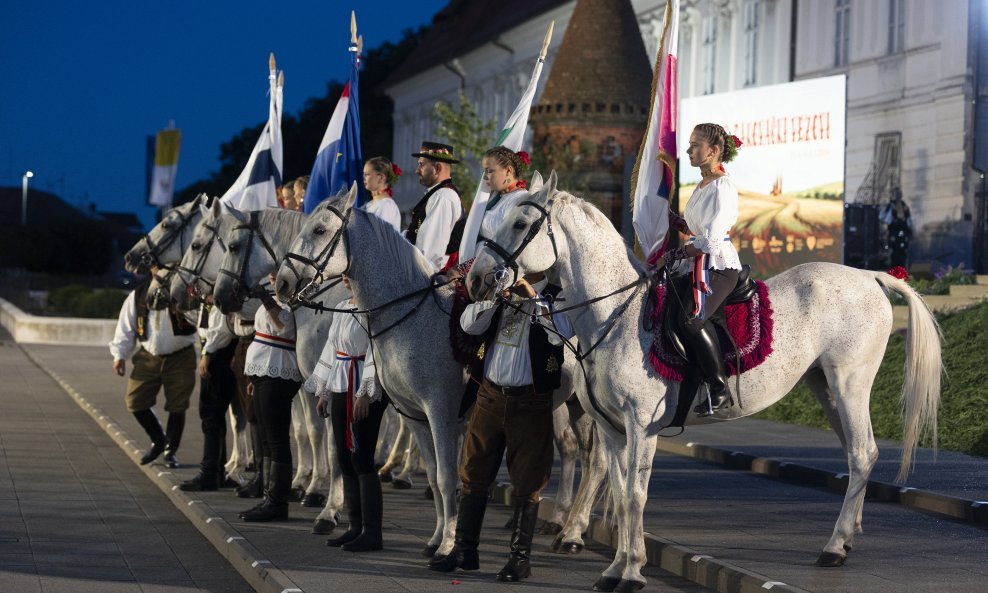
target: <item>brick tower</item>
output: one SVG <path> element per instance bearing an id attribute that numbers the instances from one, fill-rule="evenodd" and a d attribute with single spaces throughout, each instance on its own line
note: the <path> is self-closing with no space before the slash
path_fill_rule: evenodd
<path id="1" fill-rule="evenodd" d="M 651 69 L 634 11 L 629 0 L 578 0 L 541 97 L 531 114 L 536 165 L 542 167 L 544 176 L 554 167 L 560 175 L 559 187 L 592 201 L 609 217 L 618 229 L 622 229 L 626 159 L 633 161 L 645 132 L 651 89 Z"/>

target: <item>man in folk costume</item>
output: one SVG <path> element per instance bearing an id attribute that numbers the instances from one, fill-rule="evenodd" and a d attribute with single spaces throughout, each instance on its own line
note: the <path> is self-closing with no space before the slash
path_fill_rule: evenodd
<path id="1" fill-rule="evenodd" d="M 167 467 L 178 467 L 176 454 L 184 429 L 186 412 L 195 383 L 196 355 L 193 346 L 196 335 L 196 325 L 172 308 L 158 311 L 151 311 L 146 302 L 147 292 L 151 281 L 158 269 L 152 266 L 152 275 L 128 295 L 121 309 L 113 340 L 108 344 L 113 358 L 112 368 L 120 377 L 126 374 L 126 360 L 133 355 L 133 367 L 128 383 L 125 401 L 127 408 L 152 440 L 152 446 L 140 459 L 141 466 L 150 463 L 164 453 Z M 163 429 L 153 410 L 158 391 L 163 388 L 165 397 L 165 410 L 169 412 L 167 431 Z"/>
<path id="2" fill-rule="evenodd" d="M 565 316 L 555 313 L 552 304 L 562 288 L 548 283 L 543 272 L 529 275 L 501 292 L 502 301 L 488 300 L 469 304 L 459 319 L 462 329 L 469 334 L 483 336 L 484 342 L 473 365 L 470 379 L 480 385 L 464 441 L 460 477 L 463 487 L 458 509 L 454 547 L 449 555 L 433 557 L 429 566 L 434 571 L 477 570 L 479 566 L 478 544 L 489 493 L 498 473 L 502 458 L 506 457 L 513 494 L 512 534 L 509 561 L 497 574 L 497 581 L 515 582 L 530 576 L 530 555 L 541 491 L 548 482 L 553 457 L 552 394 L 560 386 L 563 357 L 562 337 L 571 338 L 574 332 Z"/>
<path id="3" fill-rule="evenodd" d="M 446 267 L 450 255 L 458 250 L 464 222 L 462 201 L 451 177 L 451 165 L 459 163 L 451 146 L 434 142 L 423 142 L 420 151 L 411 155 L 419 159 L 415 172 L 423 186 L 429 189 L 412 211 L 410 223 L 405 233 L 406 238 L 422 252 L 436 271 Z"/>

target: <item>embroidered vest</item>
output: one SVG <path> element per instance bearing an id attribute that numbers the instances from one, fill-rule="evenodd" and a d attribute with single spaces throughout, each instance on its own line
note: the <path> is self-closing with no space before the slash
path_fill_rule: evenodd
<path id="1" fill-rule="evenodd" d="M 549 334 L 541 324 L 533 324 L 529 333 L 529 349 L 534 389 L 538 393 L 550 392 L 560 387 L 561 381 L 561 371 L 564 353 L 564 345 L 554 345 L 549 342 Z M 491 345 L 499 332 L 503 309 L 503 304 L 492 318 L 490 326 L 483 336 L 484 341 L 471 368 L 471 378 L 479 384 L 484 378 L 484 354 Z M 549 283 L 542 291 L 542 296 L 551 301 L 562 291 L 560 286 Z"/>
<path id="2" fill-rule="evenodd" d="M 146 281 L 137 286 L 135 290 L 136 322 L 137 320 L 136 334 L 139 342 L 145 342 L 148 338 L 148 326 L 150 310 L 147 304 L 147 294 L 151 280 L 149 277 Z M 178 336 L 190 335 L 196 332 L 196 325 L 189 322 L 184 315 L 179 314 L 170 306 L 168 310 L 169 317 L 173 332 L 173 335 Z"/>
<path id="3" fill-rule="evenodd" d="M 451 179 L 447 179 L 437 185 L 428 191 L 412 210 L 410 218 L 410 222 L 405 234 L 407 240 L 414 245 L 416 243 L 419 230 L 426 217 L 427 206 L 429 200 L 439 189 L 448 188 L 456 192 L 459 199 L 459 193 Z M 466 219 L 465 215 L 461 215 L 461 217 L 455 224 L 451 233 L 449 242 L 445 252 L 447 255 L 458 250 L 459 245 Z M 461 205 L 462 211 L 462 200 L 460 197 Z"/>

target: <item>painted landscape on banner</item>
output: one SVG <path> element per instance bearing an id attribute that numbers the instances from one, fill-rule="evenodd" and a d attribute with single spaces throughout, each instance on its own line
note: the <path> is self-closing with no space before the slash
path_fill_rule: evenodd
<path id="1" fill-rule="evenodd" d="M 706 122 L 718 123 L 740 138 L 743 144 L 736 159 L 724 166 L 739 190 L 740 214 L 731 238 L 744 263 L 750 264 L 758 277 L 768 277 L 799 264 L 812 261 L 841 262 L 844 195 L 845 97 L 846 78 L 842 75 L 684 99 L 680 107 L 679 158 L 679 210 L 682 211 L 700 179 L 699 169 L 690 167 L 686 153 L 690 133 L 696 124 Z"/>

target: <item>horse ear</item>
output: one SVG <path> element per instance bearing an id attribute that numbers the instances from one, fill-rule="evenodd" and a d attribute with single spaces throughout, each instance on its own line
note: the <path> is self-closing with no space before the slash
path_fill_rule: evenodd
<path id="1" fill-rule="evenodd" d="M 345 196 L 340 204 L 340 210 L 343 211 L 351 209 L 354 206 L 357 194 L 357 183 L 358 182 L 354 181 L 351 186 L 346 196 Z"/>
<path id="2" fill-rule="evenodd" d="M 248 223 L 247 213 L 239 210 L 231 206 L 224 204 L 228 213 L 241 223 L 244 224 Z"/>
<path id="3" fill-rule="evenodd" d="M 532 190 L 532 196 L 531 200 L 544 206 L 556 192 L 557 175 L 554 169 L 548 179 L 541 187 L 538 191 Z"/>
<path id="4" fill-rule="evenodd" d="M 222 207 L 220 199 L 213 199 L 211 203 L 200 204 L 200 208 L 204 216 L 211 216 L 214 220 L 219 218 L 222 213 Z"/>
<path id="5" fill-rule="evenodd" d="M 535 171 L 532 177 L 531 183 L 528 191 L 532 194 L 539 192 L 542 188 L 544 184 L 543 177 L 539 171 Z"/>
<path id="6" fill-rule="evenodd" d="M 553 169 L 550 174 L 549 178 L 546 184 L 548 187 L 548 194 L 554 194 L 557 188 L 558 178 L 557 172 Z"/>

